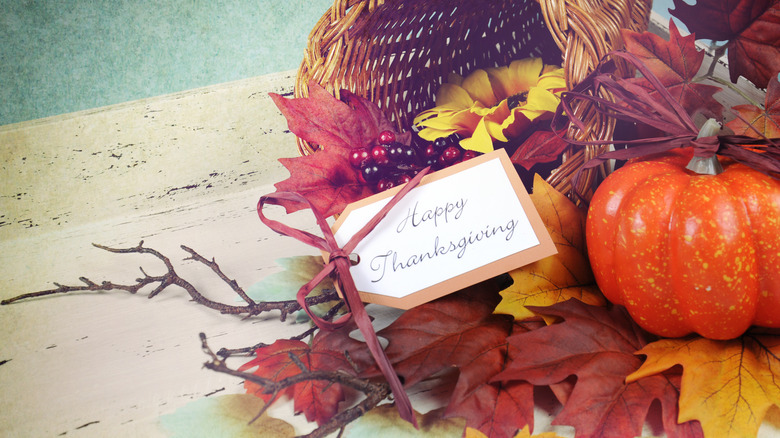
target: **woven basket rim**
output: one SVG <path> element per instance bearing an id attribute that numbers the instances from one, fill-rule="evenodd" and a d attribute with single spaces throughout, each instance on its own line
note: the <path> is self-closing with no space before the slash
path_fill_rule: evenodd
<path id="1" fill-rule="evenodd" d="M 438 7 L 439 18 L 447 19 L 453 5 L 482 5 L 485 10 L 495 10 L 506 5 L 524 8 L 521 12 L 539 14 L 532 19 L 541 21 L 547 35 L 528 38 L 532 44 L 541 44 L 532 39 L 550 38 L 559 51 L 569 90 L 588 75 L 609 51 L 623 48 L 621 28 L 639 32 L 647 30 L 652 0 L 505 0 L 479 3 L 475 0 L 446 1 L 438 0 L 407 2 L 400 0 L 335 0 L 333 6 L 326 11 L 312 30 L 296 79 L 295 97 L 305 97 L 310 80 L 320 84 L 337 96 L 340 89 L 344 88 L 375 101 L 384 110 L 391 113 L 400 129 L 410 127 L 403 126 L 393 106 L 397 101 L 399 106 L 412 104 L 398 97 L 418 91 L 398 88 L 398 80 L 381 82 L 384 74 L 392 78 L 393 72 L 384 64 L 379 63 L 380 73 L 369 69 L 391 55 L 404 62 L 403 55 L 387 53 L 391 44 L 381 38 L 381 32 L 389 30 L 388 34 L 412 23 L 418 23 L 421 27 L 428 24 L 423 17 L 412 15 L 415 11 L 434 6 Z M 547 179 L 559 191 L 588 198 L 600 180 L 605 177 L 609 169 L 602 166 L 582 172 L 577 179 L 577 187 L 572 186 L 573 179 L 585 161 L 605 151 L 607 146 L 587 147 L 567 150 L 563 157 L 563 164 Z M 581 113 L 588 131 L 582 132 L 570 126 L 567 135 L 578 140 L 611 140 L 614 133 L 614 120 L 608 120 L 589 107 L 586 102 L 574 110 Z M 317 148 L 298 138 L 300 154 L 310 154 Z M 385 18 L 407 13 L 400 23 L 380 22 L 377 17 Z M 626 77 L 634 72 L 626 65 L 619 65 L 618 74 Z M 365 44 L 367 35 L 386 44 Z M 435 66 L 443 55 L 439 53 L 439 58 L 428 57 L 428 63 Z M 470 11 L 464 6 L 459 14 L 471 12 L 473 17 L 484 11 Z M 503 9 L 498 14 L 512 14 L 513 10 Z M 365 70 L 374 75 L 358 76 Z M 504 47 L 510 47 L 511 41 Z"/>

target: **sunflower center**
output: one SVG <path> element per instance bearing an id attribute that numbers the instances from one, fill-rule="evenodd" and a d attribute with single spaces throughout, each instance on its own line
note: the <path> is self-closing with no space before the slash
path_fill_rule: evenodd
<path id="1" fill-rule="evenodd" d="M 510 110 L 522 105 L 527 102 L 528 95 L 528 91 L 524 91 L 513 95 L 507 98 L 507 105 Z"/>

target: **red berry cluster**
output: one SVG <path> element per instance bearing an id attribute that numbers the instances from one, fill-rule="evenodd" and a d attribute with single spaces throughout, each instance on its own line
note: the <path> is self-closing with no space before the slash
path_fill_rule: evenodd
<path id="1" fill-rule="evenodd" d="M 432 142 L 424 140 L 415 134 L 413 136 L 412 145 L 405 145 L 397 142 L 395 134 L 390 131 L 384 131 L 379 134 L 376 145 L 353 149 L 349 157 L 351 166 L 360 172 L 362 179 L 366 184 L 374 187 L 376 192 L 380 192 L 409 181 L 422 169 L 430 165 L 435 171 L 477 156 L 477 152 L 463 149 L 459 146 L 460 136 L 456 134 L 438 139 Z"/>

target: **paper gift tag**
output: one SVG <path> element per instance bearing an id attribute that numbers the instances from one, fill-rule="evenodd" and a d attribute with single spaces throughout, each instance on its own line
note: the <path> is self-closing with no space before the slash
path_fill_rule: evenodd
<path id="1" fill-rule="evenodd" d="M 359 260 L 350 270 L 363 301 L 407 309 L 488 279 L 556 253 L 555 246 L 505 151 L 500 149 L 426 176 L 417 187 L 407 194 L 354 250 Z M 336 240 L 341 247 L 356 233 L 401 189 L 397 187 L 348 205 L 333 226 Z"/>

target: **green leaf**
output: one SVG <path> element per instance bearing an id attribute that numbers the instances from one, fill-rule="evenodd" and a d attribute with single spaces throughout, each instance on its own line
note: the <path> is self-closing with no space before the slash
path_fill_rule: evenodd
<path id="1" fill-rule="evenodd" d="M 266 437 L 270 438 L 291 437 L 295 435 L 293 426 L 284 421 L 263 415 L 254 421 L 249 423 L 263 409 L 264 403 L 260 398 L 247 394 L 231 394 L 222 396 L 203 398 L 192 402 L 180 408 L 174 412 L 160 417 L 161 424 L 170 434 L 171 438 L 217 438 Z"/>

